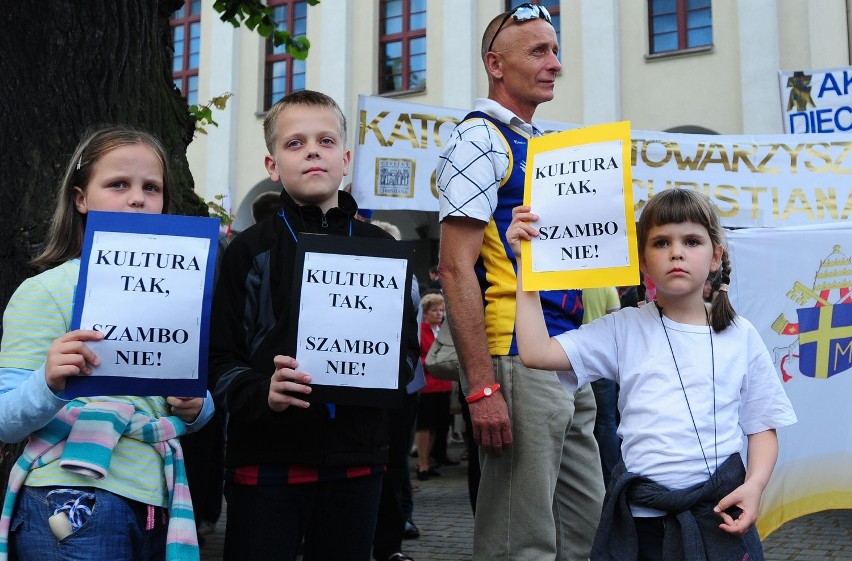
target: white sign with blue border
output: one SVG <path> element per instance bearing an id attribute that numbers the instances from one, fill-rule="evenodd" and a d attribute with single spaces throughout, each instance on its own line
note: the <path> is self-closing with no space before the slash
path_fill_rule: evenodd
<path id="1" fill-rule="evenodd" d="M 148 395 L 192 397 L 206 395 L 210 307 L 219 225 L 215 218 L 128 213 L 90 212 L 88 217 L 72 319 L 72 329 L 93 329 L 104 333 L 103 340 L 86 343 L 98 356 L 100 363 L 90 375 L 69 378 L 65 393 L 66 397 L 106 395 Z"/>

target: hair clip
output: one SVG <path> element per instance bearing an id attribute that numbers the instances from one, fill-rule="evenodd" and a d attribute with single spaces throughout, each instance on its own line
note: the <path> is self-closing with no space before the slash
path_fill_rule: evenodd
<path id="1" fill-rule="evenodd" d="M 80 156 L 76 165 L 76 169 L 78 172 L 81 168 L 82 164 L 82 156 Z"/>
<path id="2" fill-rule="evenodd" d="M 728 284 L 720 284 L 718 291 L 728 292 L 729 286 Z"/>

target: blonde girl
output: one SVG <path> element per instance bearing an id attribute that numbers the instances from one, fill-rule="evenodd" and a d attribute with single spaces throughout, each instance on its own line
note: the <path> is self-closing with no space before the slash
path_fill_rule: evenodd
<path id="1" fill-rule="evenodd" d="M 92 330 L 68 330 L 88 211 L 159 213 L 168 212 L 171 188 L 166 155 L 161 143 L 149 134 L 124 126 L 105 126 L 87 133 L 75 150 L 60 183 L 57 204 L 44 251 L 33 262 L 43 272 L 23 282 L 5 308 L 0 356 L 0 441 L 17 443 L 29 437 L 27 447 L 12 471 L 0 522 L 0 561 L 13 552 L 20 561 L 51 559 L 132 559 L 136 560 L 199 559 L 198 549 L 177 436 L 203 426 L 213 413 L 212 398 L 114 396 L 68 400 L 63 397 L 67 378 L 91 373 L 101 361 L 85 343 L 102 339 L 102 334 Z"/>

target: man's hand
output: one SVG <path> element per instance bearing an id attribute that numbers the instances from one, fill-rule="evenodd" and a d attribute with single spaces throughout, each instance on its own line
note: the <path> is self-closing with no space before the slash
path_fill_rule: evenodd
<path id="1" fill-rule="evenodd" d="M 271 381 L 268 398 L 269 407 L 276 412 L 281 412 L 291 406 L 308 408 L 310 404 L 289 394 L 294 393 L 310 394 L 312 389 L 309 385 L 312 378 L 307 374 L 295 370 L 298 366 L 298 362 L 292 357 L 281 355 L 274 356 L 275 371 Z"/>
<path id="2" fill-rule="evenodd" d="M 511 424 L 509 418 L 507 405 L 500 391 L 496 391 L 493 395 L 478 400 L 469 404 L 470 413 L 473 426 L 474 439 L 488 453 L 501 453 L 504 448 L 510 446 L 512 441 Z"/>

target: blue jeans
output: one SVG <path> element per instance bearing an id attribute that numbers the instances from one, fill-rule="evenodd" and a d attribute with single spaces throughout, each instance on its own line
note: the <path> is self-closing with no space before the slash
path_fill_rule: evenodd
<path id="1" fill-rule="evenodd" d="M 161 561 L 165 560 L 167 522 L 165 509 L 155 508 L 154 527 L 146 531 L 148 509 L 147 505 L 95 488 L 68 489 L 48 495 L 55 487 L 25 487 L 19 492 L 18 502 L 10 529 L 12 545 L 19 561 L 69 560 L 80 561 L 101 561 L 106 559 L 128 561 Z M 47 520 L 56 509 L 78 497 L 82 493 L 92 493 L 95 499 L 86 501 L 91 510 L 91 515 L 84 514 L 80 517 L 81 527 L 62 540 L 58 540 L 51 530 Z"/>
<path id="2" fill-rule="evenodd" d="M 368 561 L 370 557 L 382 487 L 382 473 L 363 477 L 325 482 L 268 486 L 237 485 L 226 481 L 227 518 L 223 560 L 229 561 L 292 561 L 296 559 L 300 543 L 304 537 L 303 561 L 339 560 Z"/>

